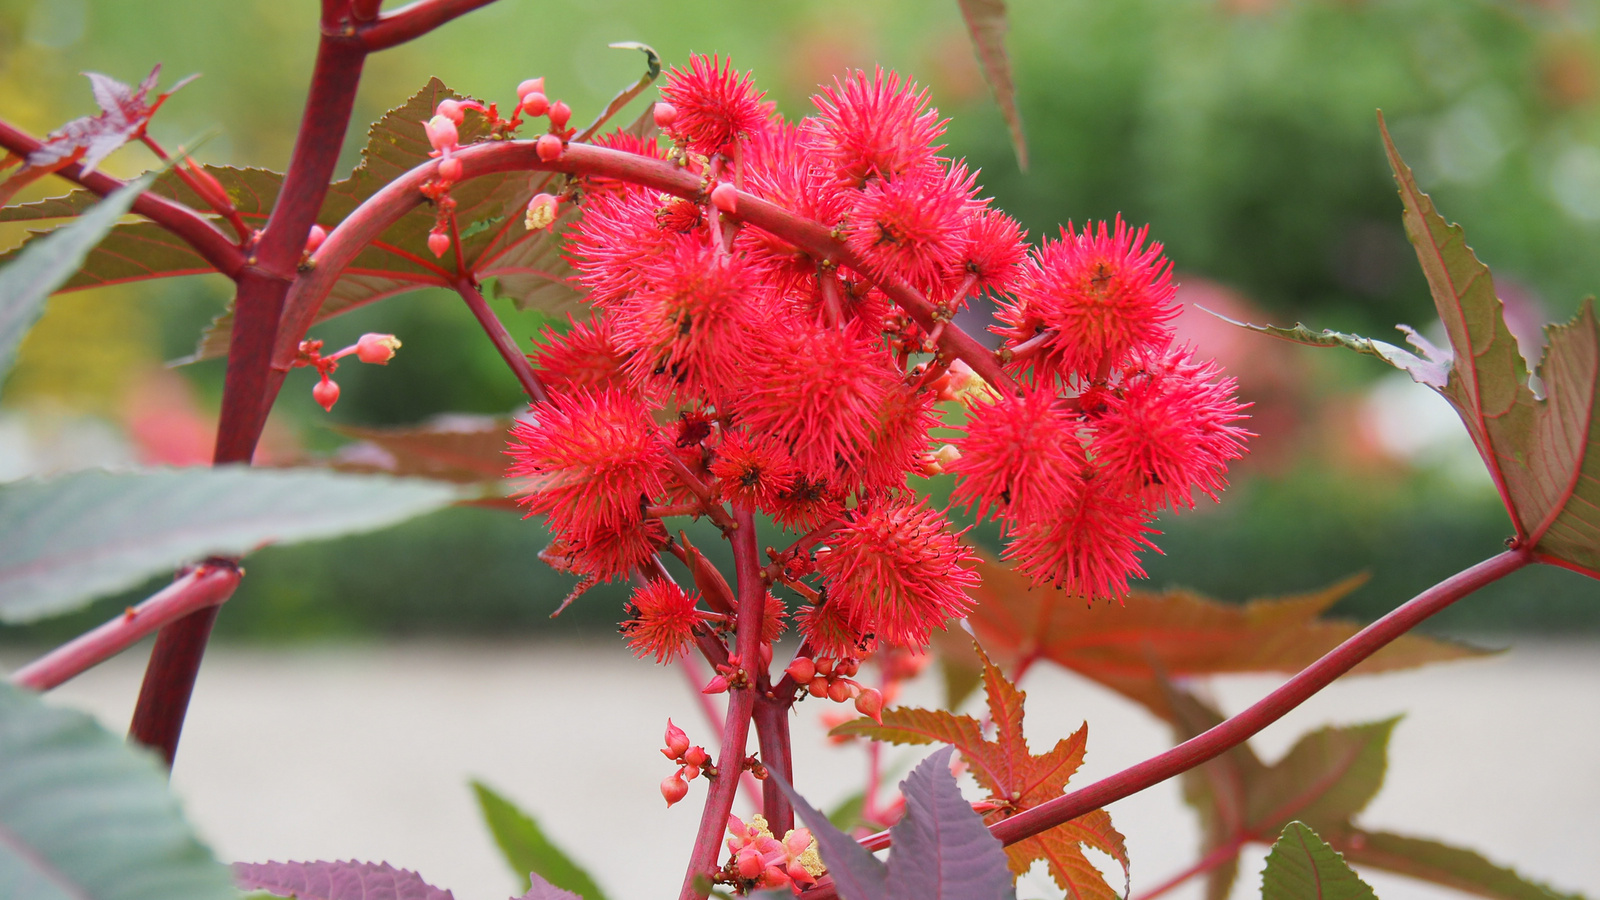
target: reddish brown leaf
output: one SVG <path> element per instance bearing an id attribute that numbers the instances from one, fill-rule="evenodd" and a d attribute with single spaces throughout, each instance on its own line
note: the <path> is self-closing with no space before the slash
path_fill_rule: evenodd
<path id="1" fill-rule="evenodd" d="M 1004 0 L 958 0 L 983 73 L 992 90 L 1008 129 L 1020 169 L 1024 171 L 1028 170 L 1028 152 L 1020 115 L 1016 104 L 1015 87 L 1009 58 L 1005 49 L 1004 39 L 1008 26 Z"/>
<path id="2" fill-rule="evenodd" d="M 985 817 L 990 824 L 1060 796 L 1085 757 L 1087 725 L 1041 756 L 1031 753 L 1022 730 L 1026 694 L 1016 688 L 980 650 L 989 715 L 995 730 L 995 740 L 982 739 L 982 726 L 973 718 L 944 711 L 897 707 L 884 711 L 881 725 L 865 717 L 836 727 L 832 734 L 862 736 L 886 742 L 917 744 L 939 742 L 953 744 L 972 767 L 974 776 L 1000 806 Z M 1037 860 L 1045 860 L 1056 883 L 1074 897 L 1110 900 L 1120 896 L 1082 853 L 1086 846 L 1111 855 L 1128 872 L 1128 858 L 1122 837 L 1112 826 L 1109 814 L 1100 809 L 1005 848 L 1012 873 L 1020 876 Z"/>
<path id="3" fill-rule="evenodd" d="M 68 161 L 78 161 L 85 173 L 91 172 L 104 158 L 130 140 L 141 135 L 154 113 L 167 98 L 195 77 L 183 78 L 169 90 L 148 101 L 149 92 L 155 87 L 161 68 L 159 63 L 136 89 L 100 73 L 87 73 L 95 99 L 102 111 L 98 114 L 70 121 L 49 135 L 38 149 L 28 155 L 29 167 L 51 168 Z"/>
<path id="4" fill-rule="evenodd" d="M 1364 576 L 1353 577 L 1318 592 L 1237 605 L 1218 602 L 1188 591 L 1133 592 L 1122 606 L 1104 603 L 1091 607 L 1081 599 L 1058 589 L 1034 588 L 1007 565 L 986 561 L 978 565 L 983 584 L 973 592 L 978 603 L 967 619 L 981 643 L 1007 665 L 1043 659 L 1062 665 L 1128 696 L 1170 721 L 1172 714 L 1156 673 L 1172 677 L 1248 672 L 1297 672 L 1358 631 L 1358 623 L 1318 618 L 1322 612 L 1364 582 Z M 1358 673 L 1373 673 L 1480 655 L 1485 651 L 1434 639 L 1406 635 L 1353 670 Z M 949 635 L 939 639 L 941 651 L 964 656 L 966 642 Z"/>
<path id="5" fill-rule="evenodd" d="M 440 418 L 421 426 L 394 428 L 338 427 L 338 432 L 359 441 L 340 449 L 332 468 L 349 471 L 381 472 L 395 475 L 420 476 L 458 483 L 501 483 L 504 478 L 507 460 L 504 451 L 512 420 L 482 416 L 454 415 Z"/>

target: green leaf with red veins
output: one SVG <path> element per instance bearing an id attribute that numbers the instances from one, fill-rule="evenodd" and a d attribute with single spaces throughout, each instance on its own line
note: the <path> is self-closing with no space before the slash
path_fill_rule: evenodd
<path id="1" fill-rule="evenodd" d="M 989 825 L 1059 796 L 1084 759 L 1088 726 L 1061 740 L 1047 754 L 1033 755 L 1023 734 L 1025 693 L 1017 689 L 981 651 L 984 687 L 996 738 L 984 740 L 981 725 L 973 718 L 938 710 L 894 708 L 883 711 L 881 726 L 866 717 L 837 726 L 830 734 L 860 736 L 875 740 L 905 744 L 948 743 L 960 750 L 977 780 L 1001 806 L 985 816 Z M 1025 873 L 1037 859 L 1045 861 L 1056 884 L 1074 897 L 1113 900 L 1126 894 L 1113 889 L 1083 853 L 1085 846 L 1106 854 L 1121 863 L 1126 878 L 1129 862 L 1123 837 L 1115 830 L 1107 813 L 1097 810 L 1005 848 L 1013 875 Z"/>
<path id="2" fill-rule="evenodd" d="M 1478 896 L 1506 900 L 1585 900 L 1580 894 L 1559 892 L 1545 885 L 1526 879 L 1514 870 L 1496 865 L 1475 852 L 1429 840 L 1381 832 L 1370 832 L 1354 829 L 1329 838 L 1348 861 L 1445 886 Z"/>
<path id="3" fill-rule="evenodd" d="M 1600 378 L 1600 331 L 1590 298 L 1571 321 L 1546 327 L 1547 346 L 1538 373 L 1544 396 L 1536 396 L 1525 361 L 1510 330 L 1489 271 L 1468 246 L 1461 226 L 1446 222 L 1399 155 L 1380 116 L 1380 128 L 1404 207 L 1403 219 L 1450 343 L 1449 351 L 1436 350 L 1412 335 L 1424 358 L 1352 335 L 1312 334 L 1307 329 L 1259 329 L 1287 339 L 1322 346 L 1341 345 L 1379 356 L 1443 395 L 1459 413 L 1511 517 L 1519 546 L 1530 548 L 1541 560 L 1600 577 L 1600 453 L 1590 452 L 1600 435 L 1600 417 L 1595 416 L 1597 382 Z"/>
<path id="4" fill-rule="evenodd" d="M 1008 27 L 1004 0 L 958 0 L 982 70 L 1007 126 L 1020 169 L 1026 172 L 1028 168 L 1028 152 L 1020 115 L 1016 102 L 1016 91 L 1009 58 L 1003 41 Z"/>
<path id="5" fill-rule="evenodd" d="M 1273 845 L 1262 874 L 1262 900 L 1377 900 L 1372 888 L 1359 878 L 1335 850 L 1303 823 L 1295 822 L 1284 828 L 1280 837 Z"/>

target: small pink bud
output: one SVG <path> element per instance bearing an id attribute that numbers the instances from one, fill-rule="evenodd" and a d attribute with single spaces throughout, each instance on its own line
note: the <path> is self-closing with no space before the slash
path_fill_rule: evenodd
<path id="1" fill-rule="evenodd" d="M 795 883 L 803 886 L 814 883 L 816 879 L 810 874 L 798 860 L 789 863 L 787 869 L 787 874 Z"/>
<path id="2" fill-rule="evenodd" d="M 768 866 L 765 870 L 761 882 L 761 886 L 768 888 L 778 888 L 786 886 L 789 882 L 789 878 L 782 868 L 775 866 Z"/>
<path id="3" fill-rule="evenodd" d="M 662 752 L 670 759 L 679 759 L 690 749 L 690 742 L 685 732 L 680 728 L 674 725 L 669 717 L 664 737 L 666 747 Z"/>
<path id="4" fill-rule="evenodd" d="M 324 376 L 313 388 L 313 399 L 326 410 L 330 412 L 340 396 L 340 389 L 336 382 Z"/>
<path id="5" fill-rule="evenodd" d="M 846 657 L 839 660 L 835 665 L 834 670 L 835 674 L 848 677 L 856 675 L 859 669 L 859 660 L 851 657 Z"/>
<path id="6" fill-rule="evenodd" d="M 843 680 L 835 680 L 830 683 L 827 690 L 828 698 L 835 702 L 841 703 L 851 698 L 849 684 Z"/>
<path id="7" fill-rule="evenodd" d="M 672 105 L 665 102 L 656 102 L 653 108 L 653 118 L 658 128 L 667 129 L 677 118 L 677 109 Z"/>
<path id="8" fill-rule="evenodd" d="M 314 224 L 309 231 L 305 247 L 305 254 L 313 254 L 321 245 L 325 240 L 328 232 L 319 225 Z"/>
<path id="9" fill-rule="evenodd" d="M 753 880 L 761 876 L 766 868 L 759 852 L 753 847 L 746 847 L 737 853 L 736 862 L 736 870 L 742 879 Z"/>
<path id="10" fill-rule="evenodd" d="M 531 232 L 550 227 L 555 221 L 559 213 L 559 202 L 557 198 L 547 193 L 540 193 L 531 198 L 526 210 L 524 223 L 526 230 Z"/>
<path id="11" fill-rule="evenodd" d="M 542 116 L 551 108 L 546 95 L 535 91 L 523 96 L 522 101 L 522 110 L 532 117 Z"/>
<path id="12" fill-rule="evenodd" d="M 882 724 L 883 699 L 881 693 L 875 689 L 868 688 L 861 690 L 855 701 L 855 707 L 858 712 L 871 718 L 880 725 Z"/>
<path id="13" fill-rule="evenodd" d="M 525 99 L 528 94 L 533 93 L 542 93 L 544 90 L 544 77 L 539 77 L 522 81 L 517 88 L 517 94 L 520 101 Z"/>
<path id="14" fill-rule="evenodd" d="M 759 650 L 759 654 L 763 670 L 769 669 L 772 662 L 773 651 L 771 643 L 761 643 Z"/>
<path id="15" fill-rule="evenodd" d="M 464 119 L 464 110 L 460 102 L 454 99 L 441 100 L 436 108 L 436 114 L 445 117 L 457 125 L 461 124 Z"/>
<path id="16" fill-rule="evenodd" d="M 545 134 L 540 137 L 536 143 L 536 153 L 542 161 L 551 162 L 559 159 L 563 151 L 563 144 L 560 138 L 553 134 Z"/>
<path id="17" fill-rule="evenodd" d="M 786 669 L 787 674 L 791 676 L 797 684 L 806 685 L 815 677 L 816 669 L 812 659 L 804 657 L 797 657 Z"/>
<path id="18" fill-rule="evenodd" d="M 442 257 L 449 249 L 451 244 L 449 236 L 445 233 L 436 231 L 429 234 L 427 241 L 428 249 L 438 258 Z"/>
<path id="19" fill-rule="evenodd" d="M 435 115 L 425 125 L 425 131 L 433 149 L 441 152 L 447 149 L 455 149 L 459 144 L 459 135 L 455 122 L 442 115 Z"/>
<path id="20" fill-rule="evenodd" d="M 438 169 L 439 176 L 442 181 L 454 183 L 460 180 L 463 175 L 463 166 L 460 160 L 452 156 L 444 159 L 440 162 Z"/>
<path id="21" fill-rule="evenodd" d="M 817 675 L 827 676 L 831 676 L 833 673 L 835 662 L 832 658 L 820 658 L 815 661 L 815 667 Z"/>
<path id="22" fill-rule="evenodd" d="M 357 346 L 357 357 L 364 363 L 384 365 L 395 356 L 395 351 L 403 345 L 393 334 L 367 333 L 358 338 Z"/>
<path id="23" fill-rule="evenodd" d="M 947 470 L 949 466 L 961 458 L 961 453 L 958 447 L 951 444 L 943 444 L 934 455 L 934 458 L 941 468 Z"/>
<path id="24" fill-rule="evenodd" d="M 669 808 L 677 802 L 683 799 L 688 792 L 688 785 L 675 773 L 662 780 L 660 784 L 660 790 Z"/>
<path id="25" fill-rule="evenodd" d="M 729 689 L 729 683 L 727 677 L 721 675 L 717 675 L 712 678 L 702 690 L 702 694 L 713 694 L 725 692 Z"/>
<path id="26" fill-rule="evenodd" d="M 703 767 L 709 760 L 709 753 L 702 747 L 698 746 L 694 746 L 685 751 L 681 756 L 685 764 L 697 768 Z"/>
<path id="27" fill-rule="evenodd" d="M 552 125 L 558 129 L 565 128 L 571 116 L 571 108 L 563 101 L 557 101 L 550 106 L 548 112 L 548 116 Z"/>
<path id="28" fill-rule="evenodd" d="M 813 697 L 821 698 L 828 695 L 829 683 L 828 679 L 824 676 L 818 674 L 810 683 L 808 687 L 809 692 Z"/>
<path id="29" fill-rule="evenodd" d="M 719 210 L 733 215 L 737 210 L 738 191 L 730 182 L 722 182 L 714 189 L 711 195 L 712 202 Z"/>

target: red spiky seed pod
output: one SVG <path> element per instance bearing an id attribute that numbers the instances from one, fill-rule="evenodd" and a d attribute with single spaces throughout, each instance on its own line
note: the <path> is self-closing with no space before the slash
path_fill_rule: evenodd
<path id="1" fill-rule="evenodd" d="M 770 114 L 770 105 L 763 102 L 765 94 L 756 90 L 749 74 L 740 75 L 734 68 L 731 59 L 723 60 L 718 56 L 691 54 L 688 69 L 672 68 L 661 91 L 662 96 L 676 110 L 668 126 L 663 126 L 671 136 L 686 143 L 693 151 L 707 155 L 731 150 L 733 144 L 764 129 Z"/>
<path id="2" fill-rule="evenodd" d="M 797 478 L 797 468 L 786 447 L 778 441 L 765 436 L 753 436 L 742 430 L 733 430 L 726 433 L 709 470 L 717 479 L 716 489 L 723 500 L 745 503 L 768 511 L 776 506 L 781 495 L 793 489 Z"/>
<path id="3" fill-rule="evenodd" d="M 857 510 L 846 525 L 829 537 L 830 551 L 818 558 L 818 571 L 828 579 L 830 603 L 839 602 L 851 624 L 861 633 L 871 633 L 882 641 L 919 648 L 926 645 L 932 629 L 966 613 L 972 602 L 965 590 L 977 584 L 976 557 L 949 529 L 949 523 L 939 511 L 928 508 L 924 500 L 912 502 L 888 500 Z"/>
<path id="4" fill-rule="evenodd" d="M 1127 594 L 1129 577 L 1146 577 L 1137 555 L 1140 550 L 1154 547 L 1146 535 L 1159 533 L 1149 526 L 1150 518 L 1137 501 L 1129 498 L 1105 478 L 1090 477 L 1078 493 L 1052 515 L 1025 522 L 1013 529 L 1013 537 L 1002 557 L 1014 563 L 1017 571 L 1030 577 L 1034 584 L 1051 583 L 1091 600 L 1102 597 L 1121 598 Z"/>
<path id="5" fill-rule="evenodd" d="M 935 142 L 942 133 L 944 124 L 927 104 L 929 95 L 912 82 L 902 83 L 898 74 L 878 67 L 870 81 L 864 72 L 856 71 L 812 98 L 819 112 L 806 136 L 815 151 L 830 162 L 838 183 L 859 188 L 875 178 L 893 179 L 934 165 Z"/>
<path id="6" fill-rule="evenodd" d="M 970 510 L 975 505 L 981 518 L 993 511 L 1024 522 L 1049 514 L 1060 504 L 1067 501 L 1078 491 L 1087 460 L 1079 438 L 1077 416 L 1068 412 L 1053 390 L 1025 388 L 1020 396 L 999 396 L 993 402 L 969 405 L 966 437 L 958 442 L 960 454 L 944 466 L 958 477 L 952 498 Z"/>
<path id="7" fill-rule="evenodd" d="M 676 583 L 663 579 L 656 579 L 635 590 L 629 602 L 635 614 L 621 626 L 630 648 L 638 659 L 652 655 L 658 664 L 671 663 L 694 642 L 694 630 L 706 622 L 706 614 L 696 608 L 699 594 L 686 594 Z"/>

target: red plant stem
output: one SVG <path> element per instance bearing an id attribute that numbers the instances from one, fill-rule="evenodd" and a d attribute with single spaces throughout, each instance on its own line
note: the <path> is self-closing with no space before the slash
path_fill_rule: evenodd
<path id="1" fill-rule="evenodd" d="M 212 210 L 228 219 L 241 242 L 248 241 L 252 231 L 244 222 L 238 211 L 226 195 L 216 190 L 191 171 L 187 171 L 182 163 L 172 167 L 173 173 L 213 209 Z M 164 163 L 171 163 L 171 158 L 160 144 L 148 134 L 141 134 L 139 140 Z M 193 160 L 185 155 L 185 161 L 193 166 Z"/>
<path id="2" fill-rule="evenodd" d="M 676 454 L 669 453 L 667 457 L 669 467 L 678 481 L 694 494 L 702 510 L 724 533 L 738 527 L 722 505 L 717 502 L 710 489 Z"/>
<path id="3" fill-rule="evenodd" d="M 754 712 L 754 723 L 757 733 L 761 760 L 769 771 L 779 773 L 787 783 L 793 784 L 792 751 L 788 717 L 790 704 L 760 696 L 757 701 Z M 791 802 L 771 778 L 762 782 L 762 812 L 772 833 L 780 839 L 794 827 L 794 814 Z"/>
<path id="4" fill-rule="evenodd" d="M 419 0 L 408 5 L 381 15 L 373 22 L 356 25 L 355 33 L 367 53 L 389 48 L 416 38 L 455 18 L 494 2 L 494 0 Z"/>
<path id="5" fill-rule="evenodd" d="M 545 403 L 549 398 L 526 356 L 520 349 L 499 318 L 488 305 L 480 290 L 468 278 L 454 280 L 452 286 L 460 295 L 519 382 L 532 403 Z"/>
<path id="6" fill-rule="evenodd" d="M 146 192 L 135 201 L 132 211 L 149 219 L 183 239 L 208 263 L 230 278 L 237 278 L 245 263 L 245 254 L 201 213 L 185 205 L 151 192 Z M 71 164 L 55 173 L 101 196 L 107 195 L 124 186 L 125 182 L 98 170 L 84 175 L 81 165 Z M 41 146 L 41 142 L 8 123 L 0 120 L 0 146 L 24 158 Z"/>
<path id="7" fill-rule="evenodd" d="M 1220 845 L 1189 867 L 1151 890 L 1139 896 L 1136 900 L 1154 900 L 1181 885 L 1192 878 L 1206 873 L 1236 858 L 1242 846 L 1250 840 L 1250 835 L 1243 833 Z"/>
<path id="8" fill-rule="evenodd" d="M 50 690 L 124 650 L 165 623 L 199 609 L 220 605 L 230 597 L 240 582 L 242 571 L 234 561 L 212 560 L 184 572 L 169 586 L 112 620 L 59 647 L 12 673 L 8 678 L 13 685 L 37 691 Z"/>
<path id="9" fill-rule="evenodd" d="M 274 385 L 279 384 L 293 361 L 296 349 L 330 289 L 359 252 L 399 218 L 423 202 L 420 185 L 437 175 L 437 161 L 422 164 L 379 190 L 336 227 L 313 257 L 314 268 L 294 285 L 284 311 L 283 326 L 273 361 Z M 507 141 L 473 144 L 454 155 L 463 164 L 463 180 L 506 171 L 550 171 L 618 179 L 705 203 L 704 180 L 667 162 L 607 148 L 572 142 L 554 162 L 539 159 L 532 141 Z M 760 228 L 822 260 L 835 261 L 864 272 L 868 267 L 852 250 L 834 238 L 828 227 L 748 194 L 738 194 L 736 218 Z M 1001 368 L 994 353 L 958 327 L 949 326 L 942 333 L 938 344 L 945 354 L 961 359 L 998 389 L 1014 394 L 1016 384 Z M 877 284 L 927 332 L 935 327 L 935 306 L 914 289 L 897 279 L 881 279 Z"/>
<path id="10" fill-rule="evenodd" d="M 349 8 L 348 0 L 324 0 L 321 37 L 302 122 L 281 190 L 260 240 L 236 278 L 235 313 L 213 460 L 215 464 L 250 463 L 277 389 L 268 376 L 283 306 L 310 229 L 323 202 L 347 130 L 366 52 L 357 41 L 333 27 Z M 162 627 L 148 665 L 130 729 L 131 738 L 156 750 L 171 767 L 192 690 L 218 608 L 213 605 Z"/>
<path id="11" fill-rule="evenodd" d="M 758 691 L 757 673 L 760 661 L 761 631 L 765 615 L 766 585 L 759 576 L 757 537 L 753 513 L 743 504 L 734 507 L 734 519 L 738 526 L 729 533 L 734 552 L 739 602 L 736 651 L 747 677 L 747 684 L 729 689 L 729 701 L 717 763 L 719 776 L 712 780 L 681 891 L 679 900 L 704 900 L 708 892 L 696 889 L 696 878 L 712 876 L 717 869 L 717 857 L 739 781 L 730 774 L 742 770 L 751 717 Z"/>
<path id="12" fill-rule="evenodd" d="M 830 519 L 796 540 L 788 547 L 779 553 L 777 558 L 763 569 L 764 576 L 770 581 L 776 581 L 783 575 L 786 561 L 794 557 L 797 552 L 808 551 L 843 526 L 844 522 L 839 519 Z"/>
<path id="13" fill-rule="evenodd" d="M 1471 593 L 1535 561 L 1529 549 L 1517 547 L 1498 554 L 1431 587 L 1352 636 L 1247 709 L 1174 748 L 1085 787 L 993 824 L 990 832 L 1009 846 L 1194 768 L 1243 743 L 1364 660 L 1429 617 Z M 860 841 L 868 849 L 876 850 L 889 846 L 888 832 L 879 832 Z M 822 900 L 836 896 L 830 883 L 804 893 L 805 900 Z"/>

